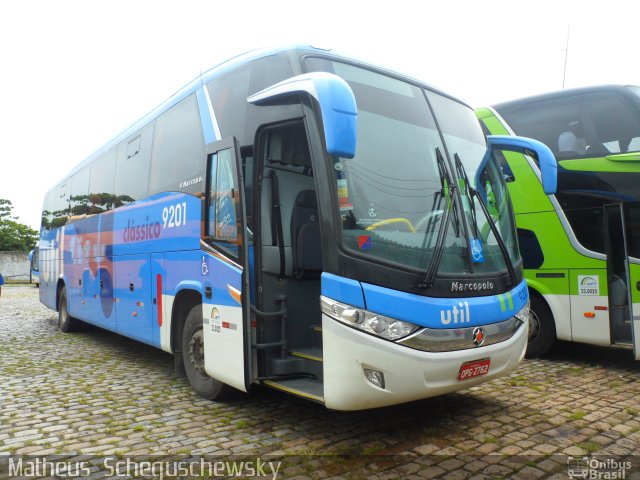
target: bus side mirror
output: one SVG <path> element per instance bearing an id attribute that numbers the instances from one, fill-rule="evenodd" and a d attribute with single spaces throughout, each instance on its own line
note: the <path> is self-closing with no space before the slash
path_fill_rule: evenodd
<path id="1" fill-rule="evenodd" d="M 325 72 L 311 72 L 290 78 L 269 87 L 247 98 L 248 102 L 257 105 L 275 105 L 289 102 L 293 96 L 305 93 L 311 96 L 319 103 L 324 131 L 327 152 L 332 155 L 348 158 L 354 158 L 356 149 L 357 117 L 357 109 L 354 95 L 349 85 L 341 78 L 333 74 Z"/>
<path id="2" fill-rule="evenodd" d="M 479 168 L 478 172 L 482 171 L 484 166 L 491 156 L 494 150 L 503 150 L 512 151 L 536 157 L 541 172 L 543 189 L 546 195 L 555 194 L 557 189 L 557 162 L 551 150 L 544 144 L 536 140 L 524 137 L 514 136 L 489 135 L 487 138 L 487 150 Z M 475 179 L 477 185 L 479 179 Z"/>

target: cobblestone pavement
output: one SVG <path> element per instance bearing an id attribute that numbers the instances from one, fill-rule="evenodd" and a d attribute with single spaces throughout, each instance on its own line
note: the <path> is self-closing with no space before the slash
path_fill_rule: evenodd
<path id="1" fill-rule="evenodd" d="M 563 344 L 560 352 L 545 360 L 527 360 L 510 376 L 462 392 L 400 406 L 354 413 L 334 412 L 307 401 L 262 388 L 223 404 L 206 401 L 193 394 L 185 379 L 174 379 L 171 355 L 93 327 L 70 335 L 57 331 L 57 314 L 39 304 L 37 290 L 30 286 L 4 286 L 0 299 L 0 454 L 74 457 L 81 454 L 99 458 L 108 455 L 211 455 L 215 458 L 259 458 L 282 460 L 278 478 L 522 478 L 567 478 L 567 456 L 609 458 L 640 453 L 640 362 L 633 361 L 629 350 Z M 638 458 L 625 479 L 640 475 Z M 96 478 L 105 474 L 101 469 L 94 468 Z"/>

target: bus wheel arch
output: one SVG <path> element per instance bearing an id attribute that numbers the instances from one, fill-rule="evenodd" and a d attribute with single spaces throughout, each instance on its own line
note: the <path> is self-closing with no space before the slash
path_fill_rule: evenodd
<path id="1" fill-rule="evenodd" d="M 180 354 L 182 347 L 182 337 L 186 318 L 193 307 L 201 304 L 202 300 L 201 294 L 197 291 L 188 289 L 184 289 L 177 292 L 173 305 L 171 316 L 171 351 L 176 355 Z"/>
<path id="2" fill-rule="evenodd" d="M 532 358 L 545 356 L 552 348 L 556 340 L 556 331 L 554 318 L 550 307 L 542 295 L 535 290 L 529 288 L 530 301 L 529 324 L 529 335 L 526 356 Z"/>

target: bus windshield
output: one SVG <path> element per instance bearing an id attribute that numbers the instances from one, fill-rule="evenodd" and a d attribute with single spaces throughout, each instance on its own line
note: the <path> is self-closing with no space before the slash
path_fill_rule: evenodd
<path id="1" fill-rule="evenodd" d="M 352 88 L 358 105 L 358 131 L 356 156 L 352 159 L 335 158 L 334 166 L 338 200 L 342 221 L 342 245 L 355 253 L 386 263 L 421 272 L 430 267 L 436 243 L 441 243 L 442 257 L 437 266 L 438 273 L 483 274 L 500 272 L 507 269 L 506 259 L 476 197 L 469 195 L 470 190 L 477 188 L 498 231 L 504 240 L 510 261 L 515 263 L 519 258 L 515 236 L 515 225 L 503 176 L 494 159 L 485 165 L 480 175 L 475 174 L 487 147 L 481 130 L 471 108 L 444 96 L 403 81 L 347 64 L 314 58 L 306 61 L 311 70 L 329 71 L 343 77 Z M 455 171 L 454 159 L 457 155 L 469 181 L 468 189 Z M 445 217 L 448 225 L 440 225 Z"/>

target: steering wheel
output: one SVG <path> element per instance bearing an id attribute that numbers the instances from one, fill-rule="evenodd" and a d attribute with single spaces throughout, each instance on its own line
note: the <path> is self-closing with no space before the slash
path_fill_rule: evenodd
<path id="1" fill-rule="evenodd" d="M 391 218 L 382 220 L 374 223 L 366 228 L 366 230 L 373 230 L 377 228 L 385 225 L 394 224 L 399 224 L 397 223 L 405 224 L 411 233 L 416 233 L 416 230 L 411 221 L 405 218 L 400 217 L 396 218 Z"/>

